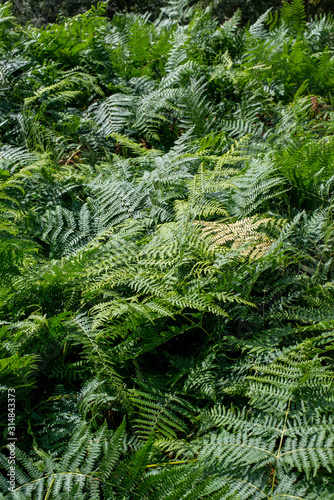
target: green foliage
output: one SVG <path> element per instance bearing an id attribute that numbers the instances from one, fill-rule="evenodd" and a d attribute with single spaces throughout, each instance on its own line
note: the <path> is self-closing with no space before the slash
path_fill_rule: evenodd
<path id="1" fill-rule="evenodd" d="M 307 17 L 308 7 L 298 0 L 285 4 L 279 13 L 268 12 L 244 28 L 240 10 L 221 25 L 213 14 L 213 8 L 171 0 L 153 21 L 148 14 L 120 13 L 109 20 L 105 2 L 78 16 L 44 27 L 18 27 L 7 2 L 0 8 L 0 347 L 1 429 L 0 482 L 3 499 L 96 498 L 168 500 L 333 499 L 334 395 L 333 141 L 334 23 L 332 16 Z M 9 486 L 7 389 L 16 390 L 16 480 L 14 491 Z"/>

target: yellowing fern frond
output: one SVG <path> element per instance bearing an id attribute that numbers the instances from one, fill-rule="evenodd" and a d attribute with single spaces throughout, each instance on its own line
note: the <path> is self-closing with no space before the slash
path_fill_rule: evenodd
<path id="1" fill-rule="evenodd" d="M 273 241 L 272 239 L 267 236 L 263 230 L 263 226 L 272 221 L 272 218 L 268 218 L 257 220 L 253 217 L 246 217 L 234 223 L 208 222 L 202 222 L 201 224 L 205 235 L 210 237 L 211 242 L 214 248 L 232 243 L 231 250 L 242 249 L 241 254 L 248 257 L 253 260 L 260 258 L 269 248 Z"/>

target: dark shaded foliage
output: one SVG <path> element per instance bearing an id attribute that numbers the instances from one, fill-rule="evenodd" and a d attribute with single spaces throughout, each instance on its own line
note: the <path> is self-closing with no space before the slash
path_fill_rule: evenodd
<path id="1" fill-rule="evenodd" d="M 97 6 L 99 0 L 57 0 L 57 2 L 50 0 L 13 0 L 13 11 L 20 23 L 24 24 L 30 22 L 37 26 L 53 23 L 65 16 L 65 17 L 72 16 L 83 13 L 92 6 Z M 211 4 L 213 8 L 214 15 L 222 22 L 231 17 L 239 9 L 241 10 L 243 23 L 249 22 L 254 23 L 258 17 L 270 9 L 276 10 L 281 8 L 282 4 L 282 0 L 261 0 L 256 2 L 248 0 L 214 0 L 211 2 L 208 0 L 202 0 L 201 3 L 205 7 Z M 108 4 L 107 15 L 111 18 L 117 13 L 144 13 L 149 12 L 152 18 L 158 17 L 160 12 L 160 8 L 167 5 L 166 0 L 147 0 L 139 2 L 136 0 L 109 0 Z M 305 4 L 306 12 L 309 17 L 316 15 L 323 14 L 334 13 L 334 9 L 332 0 L 308 0 Z M 6 0 L 1 0 L 2 4 Z"/>

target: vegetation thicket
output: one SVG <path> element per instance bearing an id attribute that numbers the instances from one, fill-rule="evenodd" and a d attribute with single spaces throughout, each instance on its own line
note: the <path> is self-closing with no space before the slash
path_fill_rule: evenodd
<path id="1" fill-rule="evenodd" d="M 17 17 L 18 22 L 22 24 L 31 23 L 36 26 L 41 26 L 58 21 L 65 16 L 72 16 L 83 13 L 89 9 L 92 5 L 97 6 L 98 0 L 48 0 L 12 0 L 12 7 L 14 15 Z M 241 24 L 246 23 L 249 21 L 253 22 L 269 8 L 281 9 L 283 0 L 190 0 L 190 5 L 197 3 L 204 7 L 212 5 L 214 15 L 222 22 L 233 15 L 237 9 L 241 9 L 242 13 L 242 19 Z M 111 18 L 117 13 L 128 13 L 130 12 L 144 14 L 149 11 L 151 20 L 159 17 L 160 9 L 168 4 L 167 0 L 108 0 L 106 3 L 106 15 Z M 305 0 L 305 11 L 308 16 L 313 16 L 317 14 L 331 13 L 334 14 L 333 0 Z M 0 0 L 0 5 L 5 3 L 6 0 Z"/>
<path id="2" fill-rule="evenodd" d="M 334 145 L 334 19 L 329 15 L 307 20 L 302 0 L 285 3 L 279 13 L 268 11 L 254 23 L 240 28 L 240 10 L 221 26 L 210 10 L 181 0 L 170 0 L 155 21 L 140 13 L 107 17 L 105 2 L 82 14 L 42 28 L 17 25 L 8 2 L 0 8 L 0 230 L 1 434 L 0 473 L 1 499 L 236 500 L 334 499 L 334 265 L 333 261 Z M 16 394 L 16 486 L 11 488 L 7 414 L 8 388 Z"/>

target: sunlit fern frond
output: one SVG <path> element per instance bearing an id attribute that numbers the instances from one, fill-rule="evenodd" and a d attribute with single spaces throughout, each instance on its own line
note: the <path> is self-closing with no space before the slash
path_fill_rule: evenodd
<path id="1" fill-rule="evenodd" d="M 228 245 L 232 243 L 230 249 L 235 250 L 240 249 L 242 255 L 249 257 L 251 260 L 258 259 L 267 252 L 271 245 L 273 240 L 263 231 L 268 223 L 274 222 L 272 218 L 267 218 L 259 219 L 255 217 L 247 217 L 232 223 L 210 222 L 201 222 L 200 225 L 203 229 L 204 235 L 210 237 L 210 241 L 214 248 Z"/>

